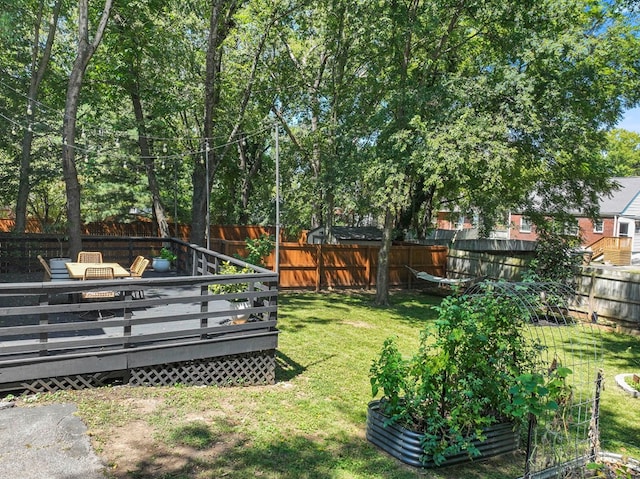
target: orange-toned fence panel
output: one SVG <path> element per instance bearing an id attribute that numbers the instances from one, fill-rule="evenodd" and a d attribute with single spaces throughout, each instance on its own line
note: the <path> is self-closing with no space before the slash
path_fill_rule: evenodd
<path id="1" fill-rule="evenodd" d="M 375 273 L 372 269 L 372 263 L 377 256 L 378 251 L 377 247 L 353 245 L 324 245 L 320 252 L 321 256 L 321 267 L 319 268 L 321 287 L 350 287 L 354 286 L 361 287 L 370 287 L 375 284 Z"/>
<path id="2" fill-rule="evenodd" d="M 295 243 L 282 243 L 280 247 L 279 282 L 279 287 L 292 288 L 301 288 L 306 289 L 313 288 L 317 288 L 319 284 L 319 268 L 318 257 L 319 245 L 303 245 Z M 272 254 L 269 259 L 269 266 L 274 269 L 275 258 L 275 254 Z"/>
<path id="3" fill-rule="evenodd" d="M 154 223 L 148 220 L 140 220 L 127 223 L 108 221 L 104 221 L 84 224 L 82 228 L 82 234 L 98 236 L 114 236 L 155 237 L 160 235 Z M 246 241 L 247 238 L 256 239 L 265 234 L 273 237 L 275 233 L 275 227 L 269 227 L 250 225 L 211 225 L 210 230 L 210 237 L 233 241 Z M 190 233 L 190 225 L 180 224 L 176 225 L 170 221 L 168 226 L 172 237 L 188 240 Z M 43 233 L 40 221 L 29 219 L 27 225 L 27 233 Z M 11 232 L 15 224 L 14 219 L 0 219 L 0 232 Z M 280 237 L 285 237 L 283 232 Z"/>
<path id="4" fill-rule="evenodd" d="M 348 287 L 365 288 L 375 287 L 376 281 L 379 248 L 375 246 L 351 245 L 304 245 L 297 243 L 284 243 L 280 244 L 279 288 L 323 289 L 329 287 L 344 288 Z M 389 258 L 389 285 L 397 287 L 424 286 L 423 282 L 415 279 L 406 266 L 435 275 L 444 276 L 448 249 L 443 246 L 393 245 Z M 246 254 L 244 242 L 216 241 L 211 248 L 230 256 Z M 267 268 L 273 269 L 275 265 L 275 252 L 265 260 Z"/>

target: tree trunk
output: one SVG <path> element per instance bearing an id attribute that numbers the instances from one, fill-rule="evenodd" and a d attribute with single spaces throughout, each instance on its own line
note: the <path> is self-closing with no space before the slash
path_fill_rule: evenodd
<path id="1" fill-rule="evenodd" d="M 375 304 L 379 306 L 387 306 L 389 303 L 389 256 L 392 243 L 392 238 L 394 223 L 394 216 L 391 208 L 387 206 L 385 213 L 385 220 L 383 232 L 383 238 L 381 247 L 379 251 L 378 262 L 378 267 L 376 281 L 376 293 Z"/>
<path id="2" fill-rule="evenodd" d="M 250 197 L 253 190 L 253 184 L 262 165 L 262 157 L 263 151 L 259 144 L 255 143 L 243 133 L 241 135 L 242 141 L 238 142 L 237 147 L 239 158 L 239 166 L 242 173 L 242 181 L 240 189 L 240 205 L 241 209 L 239 217 L 240 224 L 247 224 L 249 220 L 248 210 Z"/>
<path id="3" fill-rule="evenodd" d="M 42 57 L 39 59 L 40 44 L 39 33 L 42 18 L 43 2 L 41 1 L 34 29 L 34 40 L 32 50 L 31 72 L 35 72 L 31 77 L 28 95 L 29 109 L 33 115 L 34 104 L 37 99 L 40 85 L 48 66 L 52 47 L 56 31 L 58 18 L 62 2 L 58 0 L 54 5 L 49 30 Z M 15 221 L 14 232 L 22 234 L 26 231 L 28 199 L 30 191 L 30 166 L 33 131 L 29 128 L 23 131 L 22 149 L 20 165 L 20 171 L 18 193 L 15 212 L 16 217 Z"/>
<path id="4" fill-rule="evenodd" d="M 211 181 L 219 163 L 215 151 L 208 142 L 213 137 L 214 113 L 220 97 L 220 83 L 219 78 L 222 54 L 221 45 L 228 31 L 224 23 L 225 17 L 229 18 L 233 11 L 236 2 L 232 0 L 213 0 L 210 21 L 206 58 L 205 102 L 204 109 L 203 135 L 205 140 L 201 143 L 202 162 L 196 161 L 192 176 L 193 189 L 191 230 L 190 241 L 196 244 L 203 245 L 208 237 L 209 226 L 206 221 L 209 216 L 207 209 L 208 203 L 207 199 L 210 194 Z"/>
<path id="5" fill-rule="evenodd" d="M 319 139 L 321 104 L 321 95 L 320 88 L 329 56 L 325 51 L 320 54 L 320 63 L 318 71 L 312 84 L 309 88 L 309 96 L 311 100 L 310 111 L 311 109 L 311 130 L 312 142 L 311 165 L 316 188 L 316 200 L 313 205 L 311 221 L 311 227 L 314 228 L 324 225 L 325 229 L 330 228 L 327 224 L 327 218 L 323 214 L 323 206 L 325 201 L 324 192 L 325 194 L 322 173 L 322 154 L 321 143 Z M 329 240 L 325 230 L 325 241 Z"/>
<path id="6" fill-rule="evenodd" d="M 102 38 L 109 16 L 113 0 L 106 0 L 100 21 L 93 42 L 89 42 L 88 27 L 88 0 L 78 0 L 78 46 L 77 55 L 73 65 L 67 89 L 63 125 L 62 163 L 67 199 L 67 228 L 69 239 L 69 254 L 73 259 L 82 248 L 80 204 L 80 188 L 75 161 L 75 146 L 76 120 L 80 92 L 84 75 L 87 66 Z"/>
<path id="7" fill-rule="evenodd" d="M 151 155 L 151 151 L 146 130 L 142 103 L 138 92 L 133 90 L 130 92 L 135 115 L 138 133 L 140 151 L 145 167 L 149 188 L 152 198 L 152 203 L 154 215 L 157 223 L 159 237 L 167 238 L 170 236 L 169 227 L 166 216 L 166 212 L 161 200 L 157 178 L 155 172 L 155 160 Z"/>

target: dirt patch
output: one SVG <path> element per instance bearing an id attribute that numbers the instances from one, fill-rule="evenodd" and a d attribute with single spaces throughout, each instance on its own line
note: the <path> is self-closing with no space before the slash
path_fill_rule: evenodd
<path id="1" fill-rule="evenodd" d="M 373 327 L 369 324 L 364 322 L 356 321 L 342 321 L 343 324 L 352 326 L 356 328 L 365 328 L 369 329 Z"/>

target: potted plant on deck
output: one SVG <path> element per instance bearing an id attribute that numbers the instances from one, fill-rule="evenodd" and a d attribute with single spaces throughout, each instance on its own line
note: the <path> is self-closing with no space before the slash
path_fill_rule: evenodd
<path id="1" fill-rule="evenodd" d="M 170 270 L 172 263 L 178 258 L 172 251 L 165 247 L 164 246 L 161 250 L 159 255 L 153 257 L 152 268 L 153 266 L 154 271 L 162 272 L 166 272 Z"/>
<path id="2" fill-rule="evenodd" d="M 383 396 L 369 404 L 367 423 L 367 439 L 403 462 L 418 467 L 429 467 L 452 464 L 480 456 L 484 457 L 514 450 L 518 445 L 518 426 L 531 418 L 531 414 L 560 408 L 560 399 L 568 390 L 564 379 L 571 371 L 558 365 L 546 375 L 535 372 L 540 369 L 538 350 L 526 340 L 523 331 L 527 319 L 512 301 L 492 296 L 488 290 L 477 296 L 447 297 L 437 309 L 439 317 L 433 326 L 428 326 L 422 331 L 418 351 L 411 357 L 405 360 L 392 337 L 386 340 L 380 355 L 371 365 L 370 376 L 373 396 Z"/>
<path id="3" fill-rule="evenodd" d="M 236 296 L 228 299 L 231 309 L 238 312 L 231 316 L 232 324 L 241 324 L 246 322 L 249 317 L 249 313 L 242 311 L 251 308 L 251 303 L 247 297 L 241 296 Z M 215 295 L 246 293 L 249 289 L 249 282 L 241 282 L 239 283 L 227 283 L 229 284 L 218 283 L 209 285 L 209 291 Z M 223 275 L 245 274 L 251 271 L 247 266 L 243 268 L 228 262 L 223 262 L 220 267 L 218 274 Z"/>

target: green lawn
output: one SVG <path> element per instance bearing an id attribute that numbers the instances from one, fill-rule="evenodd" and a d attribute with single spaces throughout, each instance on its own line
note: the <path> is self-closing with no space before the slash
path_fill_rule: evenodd
<path id="1" fill-rule="evenodd" d="M 385 338 L 395 335 L 408 355 L 418 343 L 418 331 L 435 318 L 431 308 L 439 299 L 417 292 L 392 294 L 393 307 L 373 308 L 369 294 L 345 294 L 283 293 L 280 298 L 277 384 L 272 386 L 229 388 L 202 387 L 136 388 L 126 387 L 59 393 L 43 397 L 37 401 L 72 401 L 78 404 L 81 417 L 86 421 L 98 452 L 110 465 L 110 478 L 242 478 L 253 477 L 295 479 L 416 478 L 416 471 L 400 464 L 369 444 L 364 437 L 367 402 L 371 401 L 368 371 Z M 640 338 L 604 333 L 606 386 L 602 401 L 602 448 L 640 458 L 640 401 L 624 394 L 613 382 L 614 374 L 639 370 L 638 357 Z M 522 453 L 465 466 L 428 471 L 420 477 L 437 478 L 514 478 L 522 475 Z"/>

